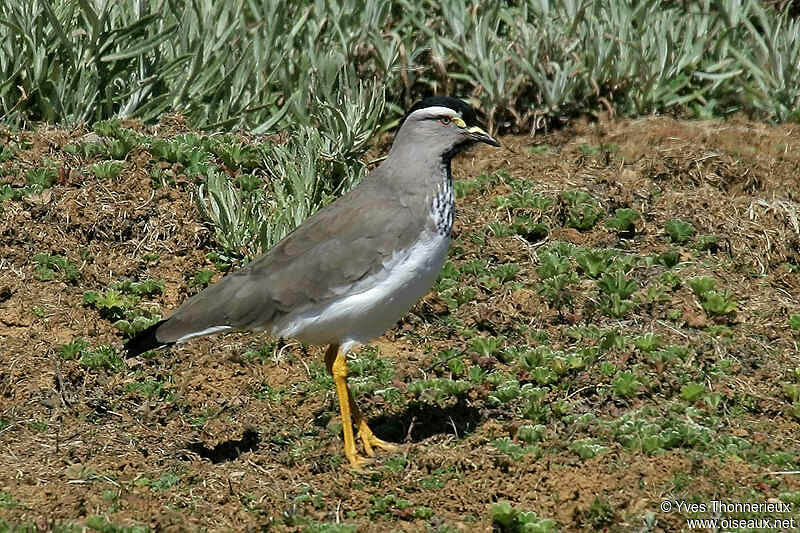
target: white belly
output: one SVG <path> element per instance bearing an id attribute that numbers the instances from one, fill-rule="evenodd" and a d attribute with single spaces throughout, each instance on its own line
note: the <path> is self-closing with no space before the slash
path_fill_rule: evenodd
<path id="1" fill-rule="evenodd" d="M 450 236 L 430 232 L 409 249 L 396 252 L 380 272 L 355 284 L 346 295 L 323 306 L 314 306 L 299 310 L 283 317 L 272 325 L 272 333 L 277 336 L 296 339 L 309 344 L 339 344 L 345 353 L 354 346 L 366 343 L 380 336 L 397 322 L 433 285 L 443 265 L 450 243 Z"/>

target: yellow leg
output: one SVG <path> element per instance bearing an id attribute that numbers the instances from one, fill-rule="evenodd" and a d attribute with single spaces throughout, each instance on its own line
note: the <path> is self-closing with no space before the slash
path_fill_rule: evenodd
<path id="1" fill-rule="evenodd" d="M 344 447 L 345 455 L 353 468 L 360 470 L 364 463 L 364 459 L 357 454 L 354 438 L 349 399 L 350 397 L 347 385 L 347 368 L 345 356 L 340 353 L 337 345 L 330 345 L 325 356 L 326 365 L 333 378 L 337 391 L 343 427 Z"/>
<path id="2" fill-rule="evenodd" d="M 386 450 L 396 450 L 395 446 L 375 437 L 373 433 L 362 416 L 347 386 L 347 368 L 345 355 L 339 352 L 339 345 L 330 345 L 325 355 L 326 367 L 333 378 L 337 391 L 343 428 L 345 455 L 354 468 L 360 469 L 366 461 L 356 452 L 353 430 L 353 423 L 358 427 L 358 433 L 366 452 L 370 456 L 374 455 L 373 446 Z"/>

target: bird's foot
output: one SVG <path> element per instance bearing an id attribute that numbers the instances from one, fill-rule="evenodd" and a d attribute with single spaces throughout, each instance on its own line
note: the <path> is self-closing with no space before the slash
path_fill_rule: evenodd
<path id="1" fill-rule="evenodd" d="M 350 464 L 350 468 L 355 471 L 361 473 L 365 471 L 365 467 L 369 465 L 375 461 L 373 459 L 364 457 L 355 452 L 351 454 L 347 453 L 345 454 Z"/>
<path id="2" fill-rule="evenodd" d="M 382 450 L 391 452 L 396 451 L 399 449 L 396 445 L 386 442 L 376 437 L 365 421 L 362 419 L 359 424 L 358 429 L 358 435 L 362 442 L 367 455 L 371 457 L 375 454 L 373 447 L 382 449 Z"/>

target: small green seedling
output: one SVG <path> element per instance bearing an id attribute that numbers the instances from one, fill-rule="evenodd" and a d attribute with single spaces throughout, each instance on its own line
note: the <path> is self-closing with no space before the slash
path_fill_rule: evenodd
<path id="1" fill-rule="evenodd" d="M 648 333 L 640 337 L 636 337 L 632 339 L 635 346 L 641 351 L 649 353 L 655 351 L 661 347 L 661 340 L 657 335 L 652 333 Z"/>
<path id="2" fill-rule="evenodd" d="M 572 442 L 569 447 L 569 450 L 578 455 L 583 460 L 589 459 L 607 452 L 609 448 L 598 443 L 593 439 L 582 439 Z"/>
<path id="3" fill-rule="evenodd" d="M 0 164 L 10 160 L 15 156 L 17 151 L 14 147 L 9 144 L 5 144 L 0 151 Z"/>
<path id="4" fill-rule="evenodd" d="M 36 274 L 38 278 L 43 281 L 50 281 L 58 277 L 66 281 L 73 282 L 77 280 L 80 276 L 80 272 L 76 266 L 65 257 L 61 255 L 52 255 L 44 253 L 34 255 L 33 259 L 36 264 Z"/>
<path id="5" fill-rule="evenodd" d="M 569 208 L 565 226 L 574 228 L 583 231 L 591 229 L 602 217 L 603 213 L 599 208 L 591 204 L 583 203 Z"/>
<path id="6" fill-rule="evenodd" d="M 485 273 L 487 270 L 488 261 L 481 259 L 474 259 L 464 264 L 459 270 L 463 273 L 469 275 L 477 276 Z"/>
<path id="7" fill-rule="evenodd" d="M 635 232 L 635 224 L 641 217 L 640 213 L 637 210 L 628 208 L 618 208 L 615 212 L 614 216 L 606 220 L 605 225 L 609 228 L 613 229 L 621 233 L 626 233 L 631 234 Z"/>
<path id="8" fill-rule="evenodd" d="M 453 186 L 455 194 L 457 199 L 461 199 L 476 191 L 480 190 L 481 187 L 479 182 L 474 179 L 463 179 L 454 181 Z"/>
<path id="9" fill-rule="evenodd" d="M 705 294 L 715 289 L 715 280 L 706 276 L 692 277 L 688 281 L 689 286 L 698 298 L 703 298 Z"/>
<path id="10" fill-rule="evenodd" d="M 695 248 L 701 251 L 708 251 L 712 253 L 716 252 L 719 249 L 718 238 L 716 235 L 708 235 L 704 234 L 698 236 L 696 241 Z"/>
<path id="11" fill-rule="evenodd" d="M 608 270 L 614 258 L 614 254 L 612 250 L 593 249 L 579 252 L 575 254 L 576 261 L 584 274 L 595 279 L 597 278 Z"/>
<path id="12" fill-rule="evenodd" d="M 147 279 L 137 282 L 130 281 L 128 280 L 112 284 L 111 288 L 119 291 L 123 293 L 138 296 L 150 296 L 162 293 L 164 286 L 163 282 L 151 279 Z"/>
<path id="13" fill-rule="evenodd" d="M 499 533 L 554 533 L 558 530 L 557 525 L 553 520 L 540 518 L 537 514 L 531 511 L 524 511 L 516 509 L 508 502 L 503 501 L 492 505 L 491 510 L 493 525 Z"/>
<path id="14" fill-rule="evenodd" d="M 582 231 L 590 229 L 602 218 L 603 214 L 598 205 L 597 200 L 587 193 L 579 190 L 569 190 L 561 193 L 561 198 L 568 206 L 566 217 L 565 225 Z"/>
<path id="15" fill-rule="evenodd" d="M 532 444 L 543 440 L 546 428 L 543 424 L 538 424 L 536 425 L 524 425 L 519 427 L 517 431 L 517 437 L 521 440 L 528 444 Z"/>
<path id="16" fill-rule="evenodd" d="M 525 149 L 528 153 L 533 154 L 541 154 L 548 153 L 551 149 L 550 145 L 545 144 L 541 144 L 543 145 L 539 145 L 527 146 Z"/>
<path id="17" fill-rule="evenodd" d="M 516 278 L 521 269 L 520 265 L 513 263 L 508 263 L 495 266 L 493 271 L 493 275 L 497 277 L 501 283 L 504 283 L 512 281 Z"/>
<path id="18" fill-rule="evenodd" d="M 704 385 L 694 382 L 689 382 L 681 387 L 681 393 L 680 391 L 681 398 L 691 403 L 695 402 L 704 396 L 706 392 L 706 389 Z"/>
<path id="19" fill-rule="evenodd" d="M 198 269 L 191 278 L 189 282 L 189 286 L 193 288 L 204 288 L 209 285 L 216 271 L 209 269 Z"/>
<path id="20" fill-rule="evenodd" d="M 122 130 L 122 123 L 120 119 L 114 118 L 112 119 L 102 120 L 95 123 L 92 128 L 97 135 L 103 137 L 116 137 Z"/>
<path id="21" fill-rule="evenodd" d="M 529 453 L 535 453 L 538 455 L 541 451 L 540 447 L 533 445 L 524 447 L 514 442 L 508 437 L 502 437 L 492 441 L 491 444 L 499 451 L 509 456 L 514 460 L 517 461 Z"/>
<path id="22" fill-rule="evenodd" d="M 489 404 L 494 406 L 505 405 L 518 397 L 520 393 L 520 385 L 518 381 L 514 380 L 509 380 L 498 386 L 488 397 Z"/>
<path id="23" fill-rule="evenodd" d="M 629 398 L 634 396 L 638 391 L 641 385 L 640 381 L 636 375 L 629 371 L 624 371 L 618 373 L 613 379 L 611 385 L 615 394 L 622 397 Z"/>
<path id="24" fill-rule="evenodd" d="M 58 178 L 58 172 L 56 168 L 50 167 L 41 167 L 27 171 L 25 175 L 26 183 L 38 192 L 53 186 Z"/>
<path id="25" fill-rule="evenodd" d="M 124 167 L 124 163 L 121 161 L 110 160 L 96 163 L 91 168 L 93 173 L 98 179 L 103 180 L 114 179 L 121 173 Z"/>
<path id="26" fill-rule="evenodd" d="M 220 142 L 212 145 L 211 149 L 223 162 L 229 169 L 237 170 L 243 168 L 250 168 L 258 166 L 260 160 L 259 151 L 257 148 L 245 145 L 240 142 L 232 141 L 230 142 Z"/>
<path id="27" fill-rule="evenodd" d="M 734 314 L 738 309 L 738 304 L 732 294 L 727 291 L 720 292 L 711 290 L 703 294 L 701 298 L 701 305 L 705 311 L 711 315 L 724 316 Z"/>
<path id="28" fill-rule="evenodd" d="M 78 361 L 81 366 L 93 369 L 106 369 L 114 371 L 118 371 L 124 367 L 124 363 L 119 357 L 111 346 L 104 345 L 93 350 L 83 349 L 81 358 Z"/>
<path id="29" fill-rule="evenodd" d="M 120 319 L 114 322 L 112 325 L 122 332 L 131 337 L 146 329 L 161 320 L 161 315 L 156 314 L 152 316 L 135 316 L 130 319 Z"/>
<path id="30" fill-rule="evenodd" d="M 597 282 L 597 286 L 605 293 L 609 295 L 617 295 L 622 299 L 627 299 L 638 289 L 638 285 L 636 281 L 628 278 L 622 270 L 617 270 L 613 275 L 603 274 L 602 278 Z"/>
<path id="31" fill-rule="evenodd" d="M 654 260 L 656 264 L 659 264 L 667 268 L 672 268 L 678 264 L 680 259 L 680 253 L 676 250 L 668 250 L 657 255 Z"/>
<path id="32" fill-rule="evenodd" d="M 77 338 L 70 342 L 62 345 L 58 349 L 59 354 L 63 359 L 70 360 L 75 359 L 82 355 L 85 349 L 89 347 L 89 342 L 81 338 Z"/>
<path id="33" fill-rule="evenodd" d="M 678 244 L 683 244 L 690 240 L 692 236 L 696 233 L 696 231 L 693 225 L 679 219 L 673 219 L 666 222 L 665 226 L 665 230 L 671 241 Z"/>
<path id="34" fill-rule="evenodd" d="M 480 355 L 486 357 L 493 356 L 498 353 L 501 347 L 505 341 L 505 337 L 486 336 L 488 337 L 475 337 L 469 340 L 469 345 L 471 349 Z"/>

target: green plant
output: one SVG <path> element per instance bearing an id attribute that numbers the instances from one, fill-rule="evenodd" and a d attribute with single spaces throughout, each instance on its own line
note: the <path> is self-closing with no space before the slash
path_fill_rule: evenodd
<path id="1" fill-rule="evenodd" d="M 584 274 L 592 278 L 597 278 L 608 270 L 612 263 L 615 255 L 613 251 L 600 249 L 578 251 L 575 255 L 575 259 Z"/>
<path id="2" fill-rule="evenodd" d="M 164 286 L 163 282 L 151 279 L 146 279 L 138 282 L 128 280 L 114 283 L 110 286 L 114 290 L 120 291 L 121 293 L 139 296 L 150 296 L 162 293 Z"/>
<path id="3" fill-rule="evenodd" d="M 504 437 L 493 440 L 491 443 L 497 450 L 509 456 L 515 461 L 519 460 L 526 455 L 532 453 L 539 454 L 541 450 L 538 446 L 521 446 L 515 443 L 508 437 Z"/>
<path id="4" fill-rule="evenodd" d="M 610 448 L 599 444 L 592 439 L 581 439 L 572 442 L 569 447 L 569 450 L 575 453 L 580 457 L 585 460 L 607 452 Z"/>
<path id="5" fill-rule="evenodd" d="M 93 173 L 98 179 L 105 180 L 116 178 L 122 171 L 124 167 L 124 163 L 121 161 L 110 160 L 96 163 L 91 168 Z"/>
<path id="6" fill-rule="evenodd" d="M 4 491 L 0 491 L 0 508 L 5 508 L 22 507 L 23 505 L 11 495 L 11 493 Z"/>
<path id="7" fill-rule="evenodd" d="M 513 263 L 507 263 L 505 264 L 497 265 L 493 270 L 493 275 L 499 279 L 501 283 L 506 283 L 514 280 L 517 276 L 521 270 L 521 266 L 517 264 Z"/>
<path id="8" fill-rule="evenodd" d="M 652 333 L 648 333 L 640 337 L 633 338 L 632 341 L 635 346 L 640 350 L 649 353 L 653 352 L 659 348 L 660 348 L 662 342 L 658 335 Z"/>
<path id="9" fill-rule="evenodd" d="M 136 480 L 135 484 L 138 486 L 148 486 L 152 491 L 165 490 L 170 488 L 177 484 L 182 477 L 172 472 L 167 472 L 159 477 L 158 479 L 153 479 L 146 477 L 142 477 Z"/>
<path id="10" fill-rule="evenodd" d="M 698 250 L 703 251 L 715 252 L 719 249 L 718 241 L 718 237 L 715 235 L 704 235 L 698 235 L 695 246 Z"/>
<path id="11" fill-rule="evenodd" d="M 788 323 L 790 328 L 794 330 L 800 330 L 800 314 L 793 314 L 791 315 L 790 315 Z"/>
<path id="12" fill-rule="evenodd" d="M 589 525 L 593 530 L 598 530 L 613 523 L 615 515 L 614 508 L 608 500 L 599 496 L 595 496 L 595 498 L 583 517 L 583 521 Z"/>
<path id="13" fill-rule="evenodd" d="M 711 315 L 724 316 L 736 313 L 738 308 L 738 304 L 733 296 L 728 291 L 720 292 L 711 290 L 703 294 L 701 298 L 701 304 L 704 310 Z"/>
<path id="14" fill-rule="evenodd" d="M 39 279 L 43 281 L 54 280 L 57 276 L 66 281 L 75 282 L 80 276 L 80 270 L 71 262 L 65 257 L 61 255 L 52 255 L 44 253 L 34 255 L 33 259 L 36 264 L 36 274 Z"/>
<path id="15" fill-rule="evenodd" d="M 667 268 L 671 268 L 677 265 L 680 260 L 680 253 L 676 250 L 670 250 L 658 254 L 655 258 L 655 263 L 659 264 Z"/>
<path id="16" fill-rule="evenodd" d="M 569 207 L 567 213 L 566 221 L 565 223 L 567 227 L 571 227 L 582 231 L 590 229 L 602 218 L 603 213 L 597 205 L 593 203 L 586 202 L 584 203 L 578 203 Z"/>
<path id="17" fill-rule="evenodd" d="M 480 259 L 473 259 L 461 266 L 460 271 L 465 274 L 470 275 L 477 276 L 482 274 L 486 272 L 487 270 L 488 261 Z"/>
<path id="18" fill-rule="evenodd" d="M 9 144 L 5 144 L 0 151 L 0 163 L 5 163 L 3 162 L 9 161 L 16 155 L 17 151 L 15 147 Z"/>
<path id="19" fill-rule="evenodd" d="M 597 281 L 597 286 L 605 293 L 609 295 L 617 295 L 623 299 L 627 299 L 638 289 L 638 285 L 636 281 L 627 277 L 622 270 L 616 270 L 613 275 L 604 273 L 599 281 Z"/>
<path id="20" fill-rule="evenodd" d="M 127 391 L 143 396 L 149 399 L 165 399 L 169 402 L 173 397 L 172 393 L 165 386 L 166 382 L 153 379 L 149 379 L 132 383 L 131 383 L 126 386 Z"/>
<path id="21" fill-rule="evenodd" d="M 546 429 L 545 425 L 539 424 L 535 425 L 524 425 L 519 427 L 517 431 L 517 437 L 521 440 L 528 444 L 532 444 L 543 440 Z"/>
<path id="22" fill-rule="evenodd" d="M 75 359 L 83 353 L 85 349 L 89 347 L 89 342 L 81 338 L 77 338 L 70 342 L 62 345 L 58 349 L 59 355 L 63 358 L 69 360 Z"/>
<path id="23" fill-rule="evenodd" d="M 629 371 L 618 372 L 611 383 L 614 393 L 622 397 L 629 398 L 634 396 L 639 390 L 641 386 L 640 380 L 636 375 Z"/>
<path id="24" fill-rule="evenodd" d="M 693 225 L 679 219 L 673 219 L 666 222 L 665 226 L 665 230 L 671 241 L 678 244 L 682 244 L 686 242 L 694 235 L 696 231 Z"/>
<path id="25" fill-rule="evenodd" d="M 517 398 L 520 394 L 520 385 L 518 381 L 514 380 L 510 380 L 502 383 L 488 396 L 487 400 L 489 404 L 494 406 L 503 405 Z"/>
<path id="26" fill-rule="evenodd" d="M 475 337 L 469 340 L 469 347 L 478 354 L 486 357 L 493 356 L 499 352 L 501 347 L 505 341 L 505 337 L 499 337 L 488 336 L 484 337 Z"/>
<path id="27" fill-rule="evenodd" d="M 109 288 L 105 291 L 99 293 L 95 291 L 86 291 L 83 296 L 83 303 L 96 308 L 104 318 L 111 320 L 117 320 L 122 319 L 125 315 L 135 304 L 137 300 L 117 290 Z"/>
<path id="28" fill-rule="evenodd" d="M 535 513 L 531 511 L 523 511 L 515 508 L 508 502 L 503 501 L 498 503 L 492 504 L 491 513 L 493 525 L 502 533 L 552 533 L 557 531 L 556 522 L 550 519 L 542 519 Z"/>
<path id="29" fill-rule="evenodd" d="M 691 403 L 693 403 L 705 395 L 706 389 L 704 385 L 697 383 L 693 382 L 689 382 L 681 387 L 681 393 L 680 391 L 681 398 Z"/>
<path id="30" fill-rule="evenodd" d="M 690 278 L 688 281 L 690 287 L 697 297 L 702 299 L 707 293 L 713 291 L 715 288 L 715 281 L 711 278 L 704 276 Z"/>
<path id="31" fill-rule="evenodd" d="M 732 294 L 727 291 L 715 291 L 716 282 L 711 278 L 702 276 L 688 279 L 688 283 L 697 297 L 704 310 L 711 315 L 724 316 L 735 314 L 738 308 L 738 304 Z"/>
<path id="32" fill-rule="evenodd" d="M 197 269 L 189 282 L 189 286 L 193 288 L 204 288 L 209 285 L 216 271 L 209 269 Z"/>
<path id="33" fill-rule="evenodd" d="M 617 208 L 615 212 L 614 216 L 606 220 L 605 225 L 610 228 L 622 233 L 635 233 L 635 222 L 641 218 L 640 214 L 637 210 L 628 208 Z"/>
<path id="34" fill-rule="evenodd" d="M 119 357 L 111 346 L 101 346 L 93 350 L 85 349 L 81 352 L 82 355 L 78 361 L 81 366 L 92 369 L 107 369 L 115 372 L 124 368 L 124 363 Z"/>
<path id="35" fill-rule="evenodd" d="M 35 192 L 39 192 L 54 185 L 58 177 L 58 170 L 52 167 L 42 167 L 30 170 L 25 173 L 26 182 Z"/>

